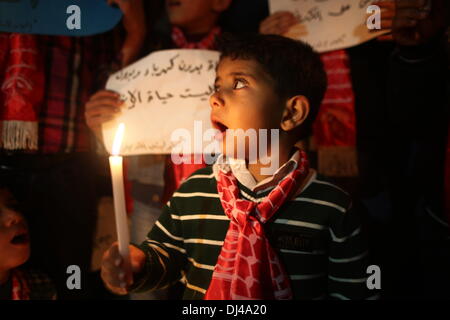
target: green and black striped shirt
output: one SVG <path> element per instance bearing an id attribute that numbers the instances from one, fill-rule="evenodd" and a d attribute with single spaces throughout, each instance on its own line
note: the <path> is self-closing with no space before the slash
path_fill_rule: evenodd
<path id="1" fill-rule="evenodd" d="M 366 285 L 368 256 L 367 246 L 358 213 L 352 207 L 352 201 L 348 194 L 333 184 L 315 175 L 304 190 L 281 207 L 272 220 L 265 223 L 265 232 L 288 272 L 295 299 L 368 299 L 371 295 Z M 133 290 L 137 292 L 165 288 L 179 282 L 184 286 L 183 299 L 202 299 L 209 285 L 229 224 L 229 220 L 222 208 L 217 190 L 216 180 L 211 166 L 195 171 L 173 195 L 172 199 L 164 206 L 162 214 L 144 242 L 139 247 L 148 255 L 143 273 L 137 277 Z M 254 192 L 238 182 L 242 198 L 259 201 L 269 194 L 273 187 L 259 192 Z"/>

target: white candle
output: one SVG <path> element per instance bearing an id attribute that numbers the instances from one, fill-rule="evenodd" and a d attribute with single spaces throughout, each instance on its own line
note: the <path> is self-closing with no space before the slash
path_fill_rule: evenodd
<path id="1" fill-rule="evenodd" d="M 123 174 L 123 158 L 119 154 L 124 132 L 124 124 L 120 123 L 117 131 L 115 137 L 112 150 L 112 154 L 109 158 L 110 167 L 112 180 L 116 228 L 119 246 L 119 251 L 124 260 L 124 265 L 126 269 L 130 264 L 129 243 L 129 234 L 125 198 Z"/>

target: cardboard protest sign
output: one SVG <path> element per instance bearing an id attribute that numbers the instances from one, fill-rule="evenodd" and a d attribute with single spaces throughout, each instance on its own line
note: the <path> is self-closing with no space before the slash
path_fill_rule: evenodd
<path id="1" fill-rule="evenodd" d="M 172 134 L 176 131 L 185 130 L 187 139 L 202 136 L 207 129 L 211 130 L 209 97 L 214 91 L 215 70 L 219 59 L 219 53 L 215 51 L 181 49 L 183 50 L 168 50 L 155 52 L 111 76 L 107 83 L 107 89 L 119 92 L 125 101 L 124 111 L 115 119 L 103 125 L 103 136 L 106 149 L 111 153 L 115 133 L 119 123 L 125 123 L 125 132 L 121 150 L 121 155 L 154 154 L 168 154 L 172 152 L 174 147 L 180 144 L 180 137 L 174 140 Z M 200 144 L 192 143 L 192 149 L 185 153 L 203 153 L 202 141 Z"/>
<path id="2" fill-rule="evenodd" d="M 78 36 L 86 36 L 105 32 L 112 29 L 120 20 L 122 16 L 122 12 L 117 8 L 113 8 L 107 4 L 106 0 L 0 0 L 0 31 L 33 34 Z"/>
<path id="3" fill-rule="evenodd" d="M 370 32 L 367 23 L 367 8 L 375 1 L 371 0 L 270 0 L 270 10 L 272 14 L 279 11 L 291 11 L 300 21 L 300 23 L 292 27 L 285 36 L 305 41 L 315 48 L 319 52 L 324 52 L 347 48 L 360 44 L 386 33 L 387 31 Z"/>

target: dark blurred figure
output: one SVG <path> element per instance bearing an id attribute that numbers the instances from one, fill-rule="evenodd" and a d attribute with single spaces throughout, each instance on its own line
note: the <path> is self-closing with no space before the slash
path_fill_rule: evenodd
<path id="1" fill-rule="evenodd" d="M 429 9 L 425 9 L 426 1 L 405 1 L 399 0 L 393 24 L 392 33 L 397 46 L 391 60 L 392 72 L 389 83 L 390 111 L 389 115 L 391 136 L 390 146 L 393 163 L 392 169 L 390 173 L 394 214 L 394 229 L 405 230 L 394 247 L 405 250 L 404 260 L 393 252 L 397 260 L 397 274 L 409 269 L 415 271 L 416 276 L 423 276 L 423 291 L 421 296 L 425 298 L 450 298 L 450 242 L 449 222 L 445 214 L 445 188 L 445 158 L 448 135 L 449 103 L 447 93 L 448 70 L 447 65 L 447 39 L 446 32 L 450 18 L 449 14 L 450 4 L 444 0 L 432 0 Z M 416 288 L 412 276 L 403 278 L 405 290 Z M 415 270 L 414 265 L 421 265 L 421 270 Z M 412 244 L 412 239 L 417 239 L 417 245 Z M 419 235 L 414 238 L 414 232 Z"/>
<path id="2" fill-rule="evenodd" d="M 268 14 L 269 10 L 267 1 L 255 0 L 232 0 L 230 7 L 221 15 L 218 24 L 221 28 L 223 32 L 241 33 L 246 32 L 258 32 L 259 24 Z M 145 52 L 149 52 L 166 49 L 174 47 L 171 38 L 171 26 L 169 18 L 165 9 L 166 0 L 158 0 L 154 1 L 145 1 L 149 24 L 148 29 L 149 31 Z"/>
<path id="3" fill-rule="evenodd" d="M 127 1 L 117 0 L 108 2 L 117 4 L 124 13 L 122 23 L 113 30 L 104 34 L 86 37 L 74 37 L 29 35 L 33 45 L 32 50 L 38 58 L 34 59 L 34 70 L 38 70 L 37 79 L 44 78 L 43 82 L 33 81 L 34 91 L 43 92 L 42 99 L 34 101 L 33 109 L 37 110 L 38 134 L 39 139 L 36 148 L 16 147 L 9 148 L 5 144 L 0 151 L 0 170 L 15 176 L 13 190 L 25 207 L 33 244 L 30 263 L 49 274 L 54 279 L 59 299 L 82 299 L 98 297 L 90 280 L 91 258 L 97 213 L 98 185 L 97 177 L 102 168 L 107 170 L 107 159 L 96 155 L 96 143 L 84 121 L 84 104 L 92 92 L 105 84 L 108 75 L 113 71 L 137 59 L 141 52 L 146 32 L 145 20 L 141 0 Z M 17 52 L 31 52 L 7 47 L 7 41 L 1 42 L 6 48 L 0 57 L 2 93 L 6 98 L 11 92 L 4 89 L 13 89 L 19 101 L 29 101 L 24 94 L 20 81 L 10 81 L 21 77 L 8 77 L 7 70 L 22 71 L 17 59 Z M 75 264 L 81 268 L 81 290 L 69 290 L 66 285 L 67 267 Z M 2 39 L 15 39 L 16 34 L 1 34 Z M 27 82 L 29 74 L 25 71 L 21 74 Z M 8 86 L 3 84 L 8 81 Z"/>

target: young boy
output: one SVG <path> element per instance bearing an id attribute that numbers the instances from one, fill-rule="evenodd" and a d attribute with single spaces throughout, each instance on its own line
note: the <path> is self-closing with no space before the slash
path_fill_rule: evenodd
<path id="1" fill-rule="evenodd" d="M 0 300 L 47 300 L 56 298 L 56 292 L 51 282 L 48 277 L 40 273 L 20 268 L 28 259 L 30 254 L 30 244 L 29 233 L 26 221 L 17 208 L 17 202 L 6 188 L 0 188 Z"/>
<path id="2" fill-rule="evenodd" d="M 132 291 L 143 291 L 181 284 L 184 299 L 317 299 L 329 297 L 340 299 L 363 299 L 369 296 L 366 285 L 367 251 L 360 222 L 347 193 L 318 177 L 313 169 L 309 169 L 305 153 L 295 147 L 296 142 L 307 134 L 316 115 L 326 87 L 326 75 L 319 57 L 307 44 L 278 36 L 247 35 L 237 38 L 224 38 L 219 45 L 222 53 L 217 72 L 216 91 L 210 98 L 212 123 L 223 133 L 228 129 L 279 129 L 278 154 L 271 154 L 271 160 L 277 159 L 282 166 L 272 175 L 263 174 L 261 157 L 254 163 L 246 155 L 245 159 L 232 159 L 237 150 L 225 148 L 228 132 L 223 137 L 224 152 L 214 165 L 199 170 L 183 183 L 164 208 L 162 215 L 148 235 L 148 239 L 139 246 L 130 246 L 133 275 L 133 280 L 123 270 L 116 243 L 103 256 L 102 277 L 106 286 L 115 293 L 122 294 Z"/>

